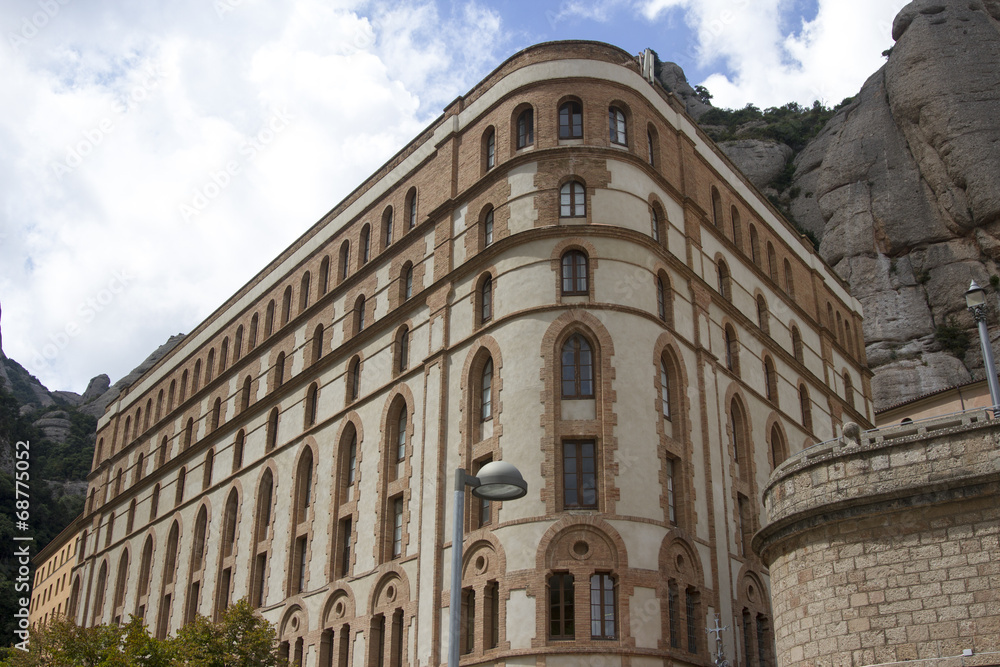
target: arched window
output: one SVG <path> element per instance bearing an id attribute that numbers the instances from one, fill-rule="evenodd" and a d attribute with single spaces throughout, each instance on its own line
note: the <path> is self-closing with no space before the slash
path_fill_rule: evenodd
<path id="1" fill-rule="evenodd" d="M 393 479 L 400 479 L 403 475 L 403 468 L 407 454 L 407 440 L 408 412 L 405 402 L 401 402 L 398 409 L 398 413 L 394 427 L 390 432 L 394 453 L 394 466 L 390 469 L 393 473 Z"/>
<path id="2" fill-rule="evenodd" d="M 99 625 L 103 620 L 104 601 L 107 584 L 108 568 L 106 559 L 101 565 L 97 581 L 95 598 L 93 612 L 93 621 L 95 625 Z"/>
<path id="3" fill-rule="evenodd" d="M 127 416 L 125 420 L 123 431 L 122 442 L 123 447 L 129 443 L 130 439 L 131 423 L 132 419 L 131 416 Z"/>
<path id="4" fill-rule="evenodd" d="M 409 363 L 410 332 L 408 327 L 404 326 L 399 329 L 396 338 L 396 362 L 395 366 L 398 373 L 407 370 Z"/>
<path id="5" fill-rule="evenodd" d="M 222 537 L 221 553 L 218 576 L 216 584 L 216 600 L 215 607 L 217 616 L 229 606 L 233 584 L 233 572 L 236 564 L 233 557 L 236 538 L 236 531 L 239 506 L 238 492 L 234 489 L 230 494 L 227 502 L 223 518 L 221 539 Z"/>
<path id="6" fill-rule="evenodd" d="M 183 444 L 182 451 L 186 450 L 193 444 L 194 432 L 194 423 L 192 418 L 189 418 L 186 424 L 183 439 Z"/>
<path id="7" fill-rule="evenodd" d="M 791 326 L 791 338 L 794 358 L 800 363 L 804 363 L 803 344 L 799 331 L 795 326 Z"/>
<path id="8" fill-rule="evenodd" d="M 355 334 L 359 333 L 364 330 L 366 317 L 365 312 L 366 302 L 365 296 L 362 294 L 356 299 L 354 311 L 355 325 Z"/>
<path id="9" fill-rule="evenodd" d="M 305 403 L 305 411 L 304 426 L 308 428 L 316 423 L 318 402 L 318 387 L 317 383 L 312 383 L 309 387 L 307 391 Z"/>
<path id="10" fill-rule="evenodd" d="M 160 485 L 158 482 L 154 487 L 151 493 L 150 510 L 150 520 L 155 519 L 158 514 L 158 507 L 160 491 Z"/>
<path id="11" fill-rule="evenodd" d="M 766 302 L 763 295 L 758 295 L 756 300 L 757 308 L 757 315 L 759 327 L 764 333 L 768 334 L 770 333 L 769 326 L 769 314 Z"/>
<path id="12" fill-rule="evenodd" d="M 656 207 L 650 207 L 651 219 L 651 224 L 652 236 L 655 241 L 659 242 L 661 237 L 660 226 L 660 216 L 658 215 Z"/>
<path id="13" fill-rule="evenodd" d="M 385 209 L 382 217 L 383 237 L 385 247 L 389 247 L 393 241 L 393 208 L 390 206 Z"/>
<path id="14" fill-rule="evenodd" d="M 245 410 L 249 407 L 251 399 L 251 392 L 252 378 L 248 375 L 245 379 L 242 386 L 240 401 L 240 410 L 241 412 Z"/>
<path id="15" fill-rule="evenodd" d="M 492 405 L 493 383 L 493 374 L 494 370 L 492 358 L 489 358 L 484 365 L 481 375 L 479 384 L 480 390 L 480 421 L 484 422 L 492 418 L 493 414 Z"/>
<path id="16" fill-rule="evenodd" d="M 143 432 L 147 431 L 149 427 L 152 416 L 152 399 L 148 398 L 146 403 L 145 416 L 145 420 L 143 426 Z"/>
<path id="17" fill-rule="evenodd" d="M 849 373 L 846 368 L 843 371 L 844 393 L 846 403 L 852 410 L 855 409 L 854 392 L 853 382 Z"/>
<path id="18" fill-rule="evenodd" d="M 186 481 L 186 468 L 181 466 L 175 484 L 175 507 L 179 506 L 183 503 Z"/>
<path id="19" fill-rule="evenodd" d="M 370 225 L 367 224 L 362 227 L 360 238 L 360 265 L 365 265 L 370 261 L 371 243 L 371 230 Z"/>
<path id="20" fill-rule="evenodd" d="M 801 423 L 806 430 L 811 432 L 813 427 L 812 423 L 811 406 L 811 402 L 806 385 L 802 383 L 799 387 L 799 398 L 801 413 Z"/>
<path id="21" fill-rule="evenodd" d="M 273 334 L 274 326 L 275 306 L 275 302 L 272 298 L 268 303 L 266 308 L 264 337 L 266 338 Z"/>
<path id="22" fill-rule="evenodd" d="M 516 129 L 516 133 L 517 139 L 516 148 L 521 149 L 534 144 L 533 131 L 533 108 L 528 108 L 521 112 L 517 118 Z"/>
<path id="23" fill-rule="evenodd" d="M 657 142 L 658 136 L 653 124 L 649 124 L 647 130 L 647 145 L 648 143 L 647 159 L 650 166 L 656 167 L 659 161 L 658 140 Z"/>
<path id="24" fill-rule="evenodd" d="M 153 423 L 158 423 L 161 417 L 162 413 L 164 394 L 163 389 L 160 389 L 157 396 L 155 414 L 154 418 Z"/>
<path id="25" fill-rule="evenodd" d="M 236 472 L 242 468 L 243 463 L 245 439 L 245 431 L 241 429 L 237 434 L 234 441 L 233 452 L 232 472 Z"/>
<path id="26" fill-rule="evenodd" d="M 491 245 L 494 241 L 494 209 L 490 206 L 483 215 L 482 222 L 483 246 L 485 247 Z"/>
<path id="27" fill-rule="evenodd" d="M 417 222 L 417 193 L 416 188 L 412 188 L 407 192 L 405 203 L 407 219 L 407 225 L 408 229 L 414 229 Z"/>
<path id="28" fill-rule="evenodd" d="M 570 250 L 561 257 L 561 290 L 563 296 L 589 295 L 589 263 L 587 255 L 579 250 Z"/>
<path id="29" fill-rule="evenodd" d="M 771 280 L 777 283 L 778 279 L 778 268 L 776 255 L 774 247 L 772 243 L 768 240 L 767 245 L 768 267 L 768 273 Z"/>
<path id="30" fill-rule="evenodd" d="M 136 500 L 134 497 L 130 502 L 127 514 L 126 525 L 126 536 L 132 533 L 134 525 L 135 514 L 136 508 Z"/>
<path id="31" fill-rule="evenodd" d="M 350 244 L 349 240 L 344 240 L 341 245 L 339 252 L 339 261 L 340 265 L 339 276 L 341 282 L 348 277 L 349 273 L 350 249 Z"/>
<path id="32" fill-rule="evenodd" d="M 790 262 L 785 258 L 784 264 L 785 291 L 791 298 L 795 298 L 794 285 L 794 279 Z"/>
<path id="33" fill-rule="evenodd" d="M 656 292 L 657 314 L 660 319 L 665 322 L 667 319 L 666 294 L 666 289 L 663 278 L 659 276 L 656 279 Z"/>
<path id="34" fill-rule="evenodd" d="M 217 430 L 221 422 L 221 398 L 216 398 L 213 405 L 210 422 L 210 430 L 213 431 Z"/>
<path id="35" fill-rule="evenodd" d="M 329 256 L 325 256 L 321 263 L 319 272 L 318 295 L 321 297 L 327 293 L 329 289 L 330 265 L 330 260 Z"/>
<path id="36" fill-rule="evenodd" d="M 273 370 L 273 374 L 272 389 L 276 389 L 282 386 L 284 380 L 285 362 L 285 353 L 280 351 L 277 356 Z"/>
<path id="37" fill-rule="evenodd" d="M 411 298 L 413 294 L 414 280 L 414 272 L 412 264 L 407 264 L 403 276 L 403 302 Z"/>
<path id="38" fill-rule="evenodd" d="M 586 201 L 585 188 L 581 182 L 573 180 L 563 184 L 560 189 L 560 217 L 586 217 Z"/>
<path id="39" fill-rule="evenodd" d="M 626 117 L 623 111 L 619 107 L 611 106 L 608 111 L 610 140 L 612 144 L 627 146 Z"/>
<path id="40" fill-rule="evenodd" d="M 787 447 L 781 432 L 777 424 L 773 424 L 770 435 L 770 445 L 773 467 L 775 468 L 783 462 L 787 458 L 788 454 Z"/>
<path id="41" fill-rule="evenodd" d="M 354 401 L 358 399 L 360 395 L 361 375 L 361 362 L 360 357 L 355 356 L 349 363 L 347 378 L 347 395 L 349 401 Z"/>
<path id="42" fill-rule="evenodd" d="M 748 471 L 749 455 L 749 432 L 747 420 L 742 404 L 738 398 L 733 397 L 730 406 L 731 445 L 734 463 L 741 466 L 741 475 L 745 475 Z"/>
<path id="43" fill-rule="evenodd" d="M 324 349 L 324 337 L 325 329 L 324 325 L 321 323 L 316 326 L 314 331 L 312 343 L 312 358 L 311 363 L 316 363 L 322 358 Z"/>
<path id="44" fill-rule="evenodd" d="M 724 330 L 724 344 L 726 359 L 726 367 L 736 375 L 740 375 L 739 356 L 739 343 L 735 331 L 732 326 L 727 324 Z"/>
<path id="45" fill-rule="evenodd" d="M 483 162 L 483 172 L 487 171 L 493 168 L 496 163 L 496 135 L 495 130 L 491 127 L 484 133 L 482 146 L 483 152 L 482 158 Z"/>
<path id="46" fill-rule="evenodd" d="M 252 317 L 248 334 L 248 350 L 252 350 L 256 347 L 257 339 L 259 317 L 256 312 Z"/>
<path id="47" fill-rule="evenodd" d="M 309 509 L 312 503 L 313 483 L 313 462 L 312 451 L 307 448 L 303 454 L 297 469 L 293 497 L 292 521 L 288 572 L 287 593 L 291 595 L 303 592 L 306 588 L 308 564 L 308 555 L 309 525 L 304 523 L 309 519 Z"/>
<path id="48" fill-rule="evenodd" d="M 740 215 L 735 205 L 730 207 L 731 209 L 732 241 L 742 254 L 744 250 L 742 243 L 742 228 Z"/>
<path id="49" fill-rule="evenodd" d="M 279 411 L 277 406 L 270 411 L 266 429 L 266 436 L 265 451 L 270 452 L 276 447 L 278 435 Z"/>
<path id="50" fill-rule="evenodd" d="M 200 387 L 201 383 L 201 379 L 202 363 L 200 359 L 195 362 L 193 375 L 192 386 L 192 394 L 196 393 Z"/>
<path id="51" fill-rule="evenodd" d="M 777 374 L 772 359 L 765 355 L 763 363 L 765 387 L 765 397 L 776 406 L 778 401 L 777 384 Z"/>
<path id="52" fill-rule="evenodd" d="M 488 275 L 482 281 L 479 289 L 480 303 L 480 325 L 490 321 L 493 316 L 493 283 L 492 276 Z"/>
<path id="53" fill-rule="evenodd" d="M 153 543 L 152 535 L 146 538 L 140 559 L 140 563 L 137 593 L 137 598 L 140 602 L 149 595 L 150 589 Z M 143 616 L 140 613 L 136 615 Z"/>
<path id="54" fill-rule="evenodd" d="M 244 329 L 241 324 L 237 329 L 234 341 L 233 358 L 234 363 L 240 359 L 242 355 L 242 349 L 244 333 Z"/>
<path id="55" fill-rule="evenodd" d="M 137 457 L 135 468 L 135 483 L 141 481 L 144 476 L 144 455 L 141 451 Z"/>
<path id="56" fill-rule="evenodd" d="M 262 477 L 257 494 L 257 503 L 253 536 L 253 545 L 250 571 L 249 594 L 250 603 L 255 607 L 263 606 L 265 599 L 265 588 L 269 551 L 269 543 L 268 539 L 271 525 L 271 512 L 273 489 L 273 479 L 270 469 L 266 469 Z"/>
<path id="57" fill-rule="evenodd" d="M 310 289 L 311 275 L 309 271 L 306 271 L 303 275 L 300 282 L 299 303 L 299 307 L 298 312 L 300 313 L 308 308 L 310 301 Z"/>
<path id="58" fill-rule="evenodd" d="M 751 224 L 749 227 L 750 243 L 751 256 L 753 263 L 759 267 L 761 266 L 761 258 L 759 240 L 758 234 L 755 226 Z"/>
<path id="59" fill-rule="evenodd" d="M 292 293 L 292 289 L 289 284 L 284 290 L 282 299 L 281 322 L 282 326 L 286 325 L 289 321 L 291 317 Z"/>
<path id="60" fill-rule="evenodd" d="M 589 399 L 594 398 L 594 379 L 593 356 L 590 343 L 580 334 L 574 334 L 564 343 L 561 353 L 561 391 L 563 399 Z"/>
<path id="61" fill-rule="evenodd" d="M 836 315 L 837 331 L 838 341 L 844 344 L 844 332 L 843 323 L 841 315 L 837 310 Z"/>
<path id="62" fill-rule="evenodd" d="M 661 409 L 663 417 L 669 421 L 672 417 L 672 385 L 670 367 L 669 363 L 666 357 L 662 357 L 660 361 Z"/>
<path id="63" fill-rule="evenodd" d="M 579 139 L 583 137 L 582 108 L 580 102 L 569 101 L 560 106 L 559 111 L 559 139 Z"/>
<path id="64" fill-rule="evenodd" d="M 202 491 L 206 490 L 211 486 L 214 469 L 214 450 L 210 450 L 206 456 L 203 472 L 203 480 Z"/>
<path id="65" fill-rule="evenodd" d="M 732 302 L 732 286 L 730 273 L 728 267 L 724 261 L 720 259 L 718 263 L 718 283 L 719 293 L 728 301 Z"/>
<path id="66" fill-rule="evenodd" d="M 229 344 L 229 338 L 224 336 L 220 349 L 218 373 L 222 374 L 228 366 Z"/>
<path id="67" fill-rule="evenodd" d="M 166 461 L 168 446 L 168 440 L 166 436 L 163 436 L 160 443 L 160 447 L 158 449 L 157 456 L 158 456 L 156 464 L 158 468 L 162 467 Z"/>
<path id="68" fill-rule="evenodd" d="M 723 229 L 723 213 L 721 196 L 718 190 L 714 185 L 711 189 L 712 210 L 713 222 L 716 228 Z"/>

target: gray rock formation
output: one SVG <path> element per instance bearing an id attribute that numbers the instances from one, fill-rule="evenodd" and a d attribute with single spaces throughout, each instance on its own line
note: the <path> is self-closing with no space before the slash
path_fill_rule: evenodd
<path id="1" fill-rule="evenodd" d="M 694 89 L 688 82 L 682 68 L 674 62 L 662 62 L 657 75 L 658 80 L 685 105 L 685 109 L 688 114 L 697 119 L 712 107 L 699 99 Z"/>
<path id="2" fill-rule="evenodd" d="M 791 211 L 798 223 L 821 237 L 820 253 L 848 282 L 865 309 L 865 336 L 869 362 L 875 372 L 873 390 L 877 409 L 982 376 L 980 354 L 973 348 L 963 361 L 943 351 L 934 334 L 938 327 L 951 321 L 972 329 L 962 295 L 973 277 L 983 286 L 1000 273 L 1000 11 L 998 0 L 915 0 L 899 13 L 892 29 L 896 43 L 885 66 L 868 79 L 855 101 L 840 111 L 795 159 L 798 197 L 792 200 Z M 998 329 L 1000 312 L 991 312 L 991 327 Z"/>
<path id="3" fill-rule="evenodd" d="M 101 374 L 91 379 L 86 389 L 81 398 L 81 403 L 89 403 L 97 399 L 109 389 L 111 385 L 109 376 L 105 374 Z"/>
<path id="4" fill-rule="evenodd" d="M 47 413 L 37 420 L 33 422 L 33 425 L 41 430 L 46 437 L 57 442 L 64 443 L 68 441 L 72 424 L 71 423 L 69 414 L 60 410 Z"/>
<path id="5" fill-rule="evenodd" d="M 750 180 L 754 185 L 763 190 L 782 172 L 794 153 L 791 147 L 779 142 L 754 139 L 743 139 L 723 142 L 718 145 L 722 150 Z"/>
<path id="6" fill-rule="evenodd" d="M 108 379 L 106 375 L 98 376 L 92 379 L 84 395 L 85 402 L 80 411 L 98 418 L 103 414 L 107 406 L 117 398 L 125 388 L 129 387 L 168 353 L 184 338 L 184 334 L 178 334 L 171 337 L 128 374 L 100 394 L 97 398 L 87 402 L 85 397 L 96 392 Z"/>

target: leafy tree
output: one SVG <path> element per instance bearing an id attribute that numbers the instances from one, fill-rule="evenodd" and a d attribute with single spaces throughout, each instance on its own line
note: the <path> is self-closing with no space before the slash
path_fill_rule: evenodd
<path id="1" fill-rule="evenodd" d="M 276 632 L 273 626 L 257 614 L 246 600 L 241 600 L 224 610 L 220 622 L 212 624 L 206 617 L 199 616 L 180 630 L 176 640 L 178 657 L 183 664 L 193 667 L 272 667 L 278 665 Z"/>

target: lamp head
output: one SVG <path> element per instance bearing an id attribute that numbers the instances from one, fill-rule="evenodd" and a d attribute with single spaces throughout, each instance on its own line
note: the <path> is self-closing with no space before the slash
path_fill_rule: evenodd
<path id="1" fill-rule="evenodd" d="M 966 302 L 969 309 L 984 305 L 986 300 L 985 294 L 985 290 L 977 284 L 975 280 L 972 280 L 969 288 L 965 294 Z"/>
<path id="2" fill-rule="evenodd" d="M 483 499 L 499 501 L 516 499 L 525 496 L 527 492 L 527 484 L 516 467 L 509 463 L 502 461 L 493 461 L 483 466 L 477 473 L 479 484 L 472 489 L 473 494 Z"/>

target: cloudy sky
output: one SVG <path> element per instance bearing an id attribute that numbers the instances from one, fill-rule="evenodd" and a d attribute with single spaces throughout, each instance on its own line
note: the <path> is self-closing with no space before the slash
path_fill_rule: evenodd
<path id="1" fill-rule="evenodd" d="M 880 53 L 891 45 L 890 25 L 903 0 L 502 0 L 498 2 L 389 2 L 298 0 L 150 0 L 139 2 L 93 0 L 7 0 L 0 5 L 0 38 L 0 290 L 3 350 L 51 388 L 83 392 L 90 377 L 106 372 L 115 382 L 172 334 L 189 331 L 438 115 L 443 108 L 517 50 L 538 42 L 563 39 L 601 39 L 635 54 L 648 47 L 683 66 L 691 83 L 707 85 L 718 107 L 776 106 L 789 101 L 835 103 L 853 94 L 883 62 Z"/>

